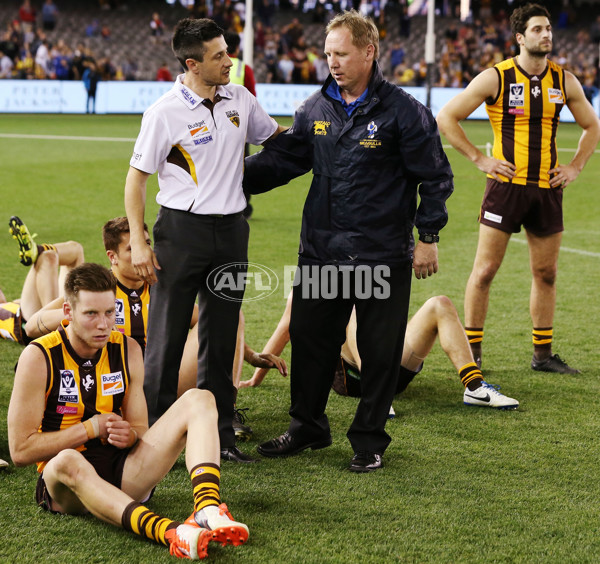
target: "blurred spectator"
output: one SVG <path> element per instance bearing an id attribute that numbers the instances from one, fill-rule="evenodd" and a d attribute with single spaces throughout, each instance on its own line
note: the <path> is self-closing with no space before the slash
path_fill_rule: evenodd
<path id="1" fill-rule="evenodd" d="M 35 79 L 35 62 L 33 57 L 30 52 L 29 48 L 25 47 L 21 56 L 16 59 L 15 66 L 15 78 L 23 80 L 28 79 Z"/>
<path id="2" fill-rule="evenodd" d="M 245 64 L 239 57 L 240 53 L 240 46 L 241 40 L 240 35 L 232 31 L 226 31 L 224 36 L 227 46 L 227 53 L 233 64 L 230 70 L 230 81 L 235 84 L 240 84 L 244 86 L 256 97 L 256 83 L 253 70 L 250 65 Z"/>
<path id="3" fill-rule="evenodd" d="M 90 113 L 90 102 L 91 104 L 91 113 L 95 113 L 95 108 L 97 87 L 98 83 L 101 79 L 100 73 L 98 72 L 96 64 L 94 61 L 88 61 L 87 67 L 83 73 L 82 79 L 87 93 L 86 113 Z"/>
<path id="4" fill-rule="evenodd" d="M 415 86 L 415 71 L 411 68 L 406 65 L 406 63 L 400 63 L 394 70 L 394 83 L 400 86 Z"/>
<path id="5" fill-rule="evenodd" d="M 150 23 L 151 33 L 153 43 L 158 43 L 162 42 L 162 38 L 164 33 L 164 25 L 162 21 L 158 12 L 154 12 Z"/>
<path id="6" fill-rule="evenodd" d="M 122 65 L 122 71 L 124 76 L 124 80 L 130 81 L 134 81 L 138 79 L 139 68 L 137 63 L 132 57 L 128 57 Z"/>
<path id="7" fill-rule="evenodd" d="M 291 79 L 294 84 L 313 84 L 316 82 L 315 69 L 308 57 L 303 41 L 299 39 L 295 46 L 293 46 L 289 53 L 289 56 L 294 66 Z"/>
<path id="8" fill-rule="evenodd" d="M 103 24 L 101 28 L 100 33 L 101 37 L 105 40 L 109 40 L 111 36 L 111 32 L 109 27 L 107 24 Z"/>
<path id="9" fill-rule="evenodd" d="M 405 38 L 409 38 L 410 34 L 411 24 L 411 20 L 410 16 L 408 12 L 408 7 L 404 4 L 401 9 L 400 18 L 400 36 Z"/>
<path id="10" fill-rule="evenodd" d="M 2 51 L 0 51 L 0 79 L 12 78 L 12 73 L 14 65 L 13 61 Z"/>
<path id="11" fill-rule="evenodd" d="M 270 0 L 260 0 L 258 3 L 257 13 L 259 19 L 264 27 L 268 28 L 272 27 L 272 20 L 275 10 L 274 6 Z"/>
<path id="12" fill-rule="evenodd" d="M 161 66 L 158 68 L 155 79 L 157 81 L 171 82 L 174 80 L 166 62 L 163 62 Z"/>
<path id="13" fill-rule="evenodd" d="M 294 70 L 294 62 L 290 60 L 289 55 L 284 53 L 279 60 L 277 65 L 278 69 L 278 74 L 281 78 L 284 83 L 292 83 L 292 73 Z"/>
<path id="14" fill-rule="evenodd" d="M 395 71 L 396 67 L 404 62 L 405 55 L 405 51 L 403 45 L 399 40 L 395 40 L 392 45 L 390 52 L 390 69 L 392 73 Z"/>
<path id="15" fill-rule="evenodd" d="M 44 4 L 42 7 L 42 25 L 44 30 L 49 31 L 53 31 L 56 26 L 58 13 L 58 9 L 52 0 L 45 0 Z"/>
<path id="16" fill-rule="evenodd" d="M 100 31 L 100 27 L 99 23 L 97 19 L 95 19 L 85 28 L 85 33 L 87 37 L 96 37 L 99 35 Z"/>
<path id="17" fill-rule="evenodd" d="M 41 43 L 38 47 L 35 53 L 35 72 L 36 78 L 43 79 L 48 77 L 50 66 L 50 60 L 49 45 L 47 39 L 44 38 Z"/>
<path id="18" fill-rule="evenodd" d="M 25 0 L 19 9 L 19 19 L 22 24 L 24 29 L 31 29 L 35 27 L 36 19 L 36 11 L 31 5 L 30 0 Z"/>

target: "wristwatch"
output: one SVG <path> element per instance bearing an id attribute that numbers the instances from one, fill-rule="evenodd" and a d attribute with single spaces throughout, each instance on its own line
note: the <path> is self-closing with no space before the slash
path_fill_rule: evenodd
<path id="1" fill-rule="evenodd" d="M 425 233 L 420 233 L 419 235 L 419 239 L 420 241 L 428 244 L 435 243 L 439 242 L 439 235 L 437 234 Z"/>

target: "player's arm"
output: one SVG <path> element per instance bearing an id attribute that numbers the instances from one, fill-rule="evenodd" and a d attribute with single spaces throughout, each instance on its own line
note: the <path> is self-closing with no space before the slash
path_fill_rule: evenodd
<path id="1" fill-rule="evenodd" d="M 47 371 L 46 359 L 42 351 L 35 345 L 28 345 L 20 356 L 15 376 L 14 384 L 8 411 L 8 434 L 10 453 L 14 463 L 18 466 L 23 466 L 44 460 L 49 460 L 64 449 L 78 447 L 88 441 L 88 434 L 83 424 L 79 423 L 62 430 L 50 432 L 38 432 L 44 414 Z"/>
<path id="2" fill-rule="evenodd" d="M 64 301 L 64 297 L 60 296 L 49 303 L 30 317 L 25 326 L 25 331 L 28 337 L 32 339 L 36 339 L 57 329 L 64 318 L 63 305 Z"/>
<path id="3" fill-rule="evenodd" d="M 127 342 L 129 373 L 130 380 L 128 390 L 122 406 L 122 418 L 115 414 L 109 415 L 106 423 L 107 435 L 107 441 L 118 448 L 126 448 L 135 445 L 148 429 L 148 423 L 147 406 L 143 390 L 143 380 L 144 376 L 142 352 L 138 342 L 126 336 Z"/>
<path id="4" fill-rule="evenodd" d="M 255 351 L 244 342 L 244 360 L 253 367 L 266 369 L 277 368 L 281 375 L 287 376 L 287 366 L 284 360 L 275 354 L 266 352 L 258 353 Z"/>
<path id="5" fill-rule="evenodd" d="M 442 107 L 436 118 L 440 130 L 453 147 L 472 162 L 482 171 L 500 181 L 499 174 L 510 179 L 514 176 L 515 170 L 514 164 L 484 155 L 468 138 L 459 122 L 469 117 L 484 101 L 493 99 L 497 96 L 499 87 L 499 79 L 496 69 L 490 68 L 477 75 L 464 90 L 454 97 Z"/>
<path id="6" fill-rule="evenodd" d="M 125 190 L 125 207 L 130 229 L 130 239 L 132 263 L 135 271 L 146 283 L 153 284 L 157 280 L 154 268 L 161 269 L 151 246 L 147 243 L 144 228 L 144 221 L 146 198 L 148 173 L 130 166 L 126 179 Z"/>
<path id="7" fill-rule="evenodd" d="M 291 313 L 292 293 L 290 292 L 286 303 L 286 307 L 282 316 L 274 332 L 263 349 L 262 354 L 270 354 L 279 357 L 290 339 L 289 332 L 289 326 Z M 270 368 L 259 367 L 255 371 L 251 379 L 239 382 L 239 388 L 254 387 L 260 385 L 266 376 Z M 281 374 L 286 376 L 287 372 Z"/>
<path id="8" fill-rule="evenodd" d="M 592 106 L 586 98 L 579 80 L 571 72 L 565 71 L 565 89 L 567 93 L 567 99 L 566 103 L 577 123 L 583 130 L 575 155 L 568 165 L 560 165 L 549 171 L 551 178 L 550 183 L 551 187 L 565 186 L 574 181 L 582 170 L 596 148 L 600 139 L 600 122 Z"/>

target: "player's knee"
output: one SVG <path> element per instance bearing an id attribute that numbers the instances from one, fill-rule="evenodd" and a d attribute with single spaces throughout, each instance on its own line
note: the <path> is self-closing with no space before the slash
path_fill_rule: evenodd
<path id="1" fill-rule="evenodd" d="M 85 459 L 81 453 L 73 449 L 65 449 L 59 453 L 49 461 L 44 470 L 45 474 L 49 473 L 54 475 L 60 482 L 71 488 L 75 486 L 85 472 L 92 468 L 90 464 Z"/>
<path id="2" fill-rule="evenodd" d="M 58 268 L 59 264 L 59 259 L 58 252 L 51 250 L 46 250 L 38 256 L 36 262 L 36 266 L 38 269 L 43 267 L 54 268 Z"/>
<path id="3" fill-rule="evenodd" d="M 188 411 L 191 414 L 196 414 L 200 412 L 207 416 L 217 416 L 217 410 L 214 396 L 211 391 L 196 388 L 192 388 L 184 393 L 178 401 L 181 403 L 181 408 Z"/>
<path id="4" fill-rule="evenodd" d="M 85 261 L 84 255 L 84 251 L 83 247 L 79 242 L 75 241 L 69 241 L 68 243 L 72 250 L 72 252 L 75 258 L 73 262 L 75 267 L 81 264 Z"/>
<path id="5" fill-rule="evenodd" d="M 495 262 L 488 262 L 476 266 L 473 271 L 474 279 L 478 286 L 490 286 L 499 268 L 500 264 Z"/>
<path id="6" fill-rule="evenodd" d="M 552 286 L 555 284 L 557 275 L 557 267 L 554 265 L 545 267 L 534 269 L 533 274 L 534 277 L 545 285 Z"/>

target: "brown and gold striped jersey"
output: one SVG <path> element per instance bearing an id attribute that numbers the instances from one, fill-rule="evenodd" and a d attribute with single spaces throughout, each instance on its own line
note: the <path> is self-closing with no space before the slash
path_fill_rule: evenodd
<path id="1" fill-rule="evenodd" d="M 117 331 L 113 331 L 106 346 L 99 350 L 94 359 L 83 359 L 77 355 L 70 343 L 65 330 L 69 322 L 63 321 L 59 329 L 32 342 L 32 346 L 37 346 L 45 355 L 47 368 L 46 405 L 39 431 L 44 432 L 59 431 L 84 421 L 99 413 L 115 413 L 122 416 L 121 408 L 126 396 L 130 380 L 127 359 L 127 338 Z M 76 449 L 82 451 L 89 447 L 100 445 L 99 439 L 94 439 Z M 47 461 L 37 462 L 38 472 L 42 471 Z"/>
<path id="2" fill-rule="evenodd" d="M 26 344 L 24 337 L 24 332 L 22 326 L 22 319 L 20 305 L 14 302 L 5 302 L 0 304 L 0 338 L 11 340 L 23 345 Z"/>
<path id="3" fill-rule="evenodd" d="M 516 167 L 516 174 L 511 182 L 522 185 L 528 184 L 546 188 L 550 188 L 548 171 L 558 165 L 556 138 L 560 112 L 566 101 L 565 82 L 565 71 L 553 61 L 548 61 L 546 68 L 542 74 L 534 76 L 527 73 L 518 65 L 515 58 L 510 58 L 494 66 L 499 76 L 500 84 L 496 100 L 486 104 L 486 108 L 494 134 L 493 157 L 513 163 Z M 500 176 L 503 181 L 508 182 L 508 178 Z"/>
<path id="4" fill-rule="evenodd" d="M 137 289 L 129 289 L 117 281 L 116 300 L 116 311 L 115 328 L 120 332 L 135 339 L 145 352 L 148 314 L 150 296 L 149 285 L 145 283 L 143 286 Z"/>

